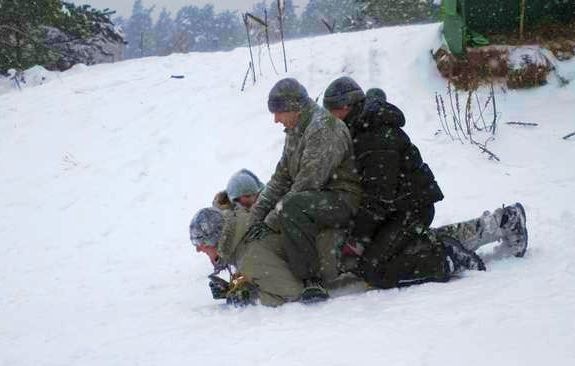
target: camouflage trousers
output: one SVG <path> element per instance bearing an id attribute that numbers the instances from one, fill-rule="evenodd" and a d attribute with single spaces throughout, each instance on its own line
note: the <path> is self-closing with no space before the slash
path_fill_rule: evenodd
<path id="1" fill-rule="evenodd" d="M 355 210 L 347 193 L 331 191 L 321 191 L 319 192 L 297 192 L 287 194 L 282 200 L 282 208 L 278 212 L 282 236 L 282 243 L 291 269 L 295 276 L 302 280 L 317 278 L 322 278 L 322 265 L 316 242 L 318 235 L 325 229 L 336 229 L 348 227 L 352 216 Z"/>
<path id="2" fill-rule="evenodd" d="M 449 236 L 460 241 L 463 246 L 468 250 L 475 251 L 482 246 L 498 241 L 504 236 L 500 226 L 503 210 L 499 208 L 492 212 L 486 211 L 479 217 L 466 221 L 447 225 L 437 228 L 431 229 L 437 236 Z"/>

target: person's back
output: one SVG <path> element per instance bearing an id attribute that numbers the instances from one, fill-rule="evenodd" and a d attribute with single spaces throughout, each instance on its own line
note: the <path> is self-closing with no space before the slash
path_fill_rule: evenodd
<path id="1" fill-rule="evenodd" d="M 383 99 L 379 89 L 371 89 L 367 92 L 362 113 L 355 120 L 349 121 L 354 141 L 354 151 L 356 158 L 356 163 L 362 179 L 362 187 L 364 194 L 382 201 L 389 201 L 388 211 L 406 211 L 432 204 L 443 199 L 443 195 L 432 172 L 422 158 L 418 148 L 411 141 L 409 137 L 402 128 L 405 124 L 405 117 L 399 108 Z M 383 208 L 377 212 L 383 215 L 391 213 Z"/>
<path id="2" fill-rule="evenodd" d="M 443 196 L 430 170 L 423 161 L 419 152 L 402 128 L 405 124 L 405 118 L 400 109 L 386 101 L 385 93 L 379 89 L 368 90 L 367 96 L 358 84 L 350 77 L 342 77 L 333 81 L 326 90 L 323 101 L 324 105 L 331 113 L 344 121 L 349 128 L 352 136 L 355 159 L 363 190 L 362 203 L 356 216 L 348 244 L 343 246 L 359 257 L 358 273 L 370 283 L 376 286 L 388 287 L 394 284 L 392 279 L 427 277 L 425 273 L 420 273 L 419 268 L 439 268 L 429 275 L 435 278 L 443 278 L 444 264 L 441 252 L 438 256 L 429 255 L 434 251 L 433 243 L 424 240 L 425 245 L 418 245 L 417 234 L 429 228 L 434 216 L 434 202 L 441 200 Z M 424 248 L 429 262 L 423 264 L 417 255 L 408 255 L 413 248 Z"/>

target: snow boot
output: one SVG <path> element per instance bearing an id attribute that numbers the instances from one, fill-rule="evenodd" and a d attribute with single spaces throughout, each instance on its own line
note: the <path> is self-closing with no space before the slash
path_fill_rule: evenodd
<path id="1" fill-rule="evenodd" d="M 486 267 L 482 259 L 474 252 L 467 249 L 457 240 L 448 236 L 444 236 L 440 238 L 444 245 L 447 255 L 453 266 L 452 272 L 456 273 L 465 270 L 472 270 L 485 271 Z"/>
<path id="2" fill-rule="evenodd" d="M 528 234 L 526 226 L 526 217 L 525 210 L 521 203 L 516 203 L 513 205 L 504 207 L 501 219 L 500 226 L 502 233 L 502 244 L 510 253 L 516 257 L 523 257 L 527 249 L 528 243 Z"/>
<path id="3" fill-rule="evenodd" d="M 310 279 L 308 280 L 304 280 L 304 288 L 300 297 L 300 301 L 305 304 L 310 304 L 325 301 L 330 297 L 326 289 L 322 286 L 321 280 L 315 279 Z"/>

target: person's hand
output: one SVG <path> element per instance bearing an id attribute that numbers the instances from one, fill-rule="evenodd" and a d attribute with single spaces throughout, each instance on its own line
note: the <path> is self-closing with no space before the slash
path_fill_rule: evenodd
<path id="1" fill-rule="evenodd" d="M 341 255 L 344 256 L 348 256 L 352 257 L 354 256 L 358 257 L 362 255 L 365 249 L 364 245 L 360 242 L 357 240 L 353 238 L 348 238 L 341 246 Z"/>
<path id="2" fill-rule="evenodd" d="M 236 307 L 241 307 L 246 306 L 251 304 L 255 304 L 257 296 L 257 290 L 254 284 L 244 275 L 240 273 L 236 273 L 232 276 L 229 288 L 226 298 L 226 303 L 233 305 Z"/>
<path id="3" fill-rule="evenodd" d="M 212 294 L 213 299 L 226 299 L 230 288 L 230 284 L 223 279 L 213 274 L 209 276 L 210 280 L 209 284 L 210 290 Z"/>

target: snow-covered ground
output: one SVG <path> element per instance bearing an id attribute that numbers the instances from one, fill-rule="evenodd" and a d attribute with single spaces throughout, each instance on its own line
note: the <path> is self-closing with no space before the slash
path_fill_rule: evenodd
<path id="1" fill-rule="evenodd" d="M 302 39 L 286 43 L 290 75 L 299 79 L 316 98 L 333 78 L 349 74 L 365 87 L 381 86 L 407 116 L 407 130 L 434 172 L 447 198 L 437 206 L 435 226 L 476 216 L 501 204 L 522 201 L 527 210 L 531 244 L 525 258 L 495 259 L 485 250 L 488 272 L 469 272 L 452 282 L 337 297 L 326 303 L 309 307 L 296 303 L 277 308 L 253 307 L 232 310 L 211 300 L 206 276 L 212 268 L 204 256 L 194 252 L 188 241 L 188 223 L 196 209 L 210 205 L 213 195 L 234 171 L 247 166 L 266 180 L 274 169 L 283 145 L 282 126 L 274 124 L 266 105 L 268 89 L 285 74 L 275 75 L 264 52 L 256 75 L 259 81 L 240 92 L 249 57 L 247 48 L 225 53 L 176 55 L 80 68 L 62 74 L 43 85 L 0 94 L 0 365 L 352 365 L 356 364 L 401 365 L 575 365 L 575 138 L 561 139 L 575 129 L 575 81 L 562 88 L 552 76 L 549 85 L 532 91 L 497 91 L 497 106 L 501 116 L 497 137 L 487 146 L 501 158 L 501 163 L 491 161 L 474 146 L 458 143 L 439 133 L 434 92 L 445 93 L 446 84 L 438 75 L 429 52 L 440 43 L 438 24 Z M 575 78 L 575 61 L 560 64 L 562 75 Z M 272 46 L 277 69 L 282 69 L 281 45 Z M 539 127 L 506 126 L 505 121 L 535 122 Z M 171 79 L 174 74 L 184 75 L 185 79 Z"/>

